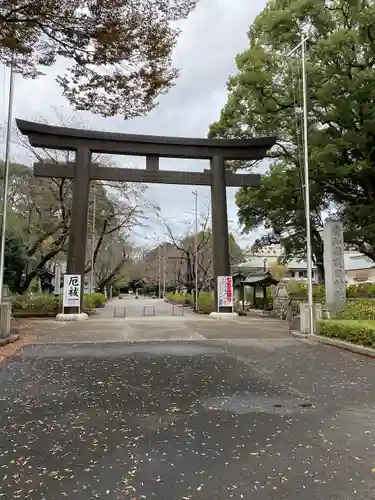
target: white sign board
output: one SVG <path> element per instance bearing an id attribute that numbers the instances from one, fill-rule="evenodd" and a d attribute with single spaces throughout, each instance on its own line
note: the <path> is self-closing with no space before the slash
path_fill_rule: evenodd
<path id="1" fill-rule="evenodd" d="M 63 307 L 80 307 L 81 289 L 81 275 L 66 274 L 64 275 L 63 292 Z"/>
<path id="2" fill-rule="evenodd" d="M 231 276 L 217 276 L 217 289 L 218 303 L 218 307 L 233 307 L 234 303 L 233 302 L 233 281 Z"/>

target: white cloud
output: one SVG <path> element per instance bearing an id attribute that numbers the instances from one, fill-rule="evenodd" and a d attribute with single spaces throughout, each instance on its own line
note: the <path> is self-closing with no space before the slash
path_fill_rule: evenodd
<path id="1" fill-rule="evenodd" d="M 119 117 L 105 119 L 89 113 L 81 113 L 73 111 L 61 95 L 60 90 L 55 81 L 55 76 L 63 71 L 63 60 L 51 68 L 45 76 L 31 82 L 16 77 L 16 86 L 14 108 L 14 116 L 29 119 L 39 116 L 56 123 L 56 116 L 51 106 L 61 107 L 65 115 L 75 117 L 80 121 L 84 120 L 92 129 L 145 134 L 205 137 L 210 124 L 219 117 L 220 111 L 226 100 L 226 82 L 229 75 L 236 73 L 235 54 L 247 48 L 247 31 L 255 16 L 266 5 L 264 0 L 202 0 L 197 8 L 188 19 L 181 23 L 182 33 L 174 53 L 174 65 L 181 69 L 181 75 L 173 89 L 160 99 L 159 105 L 148 116 L 127 121 Z M 193 196 L 191 187 L 151 185 L 149 189 L 149 197 L 160 205 L 164 214 L 175 217 L 193 209 Z M 183 162 L 176 160 L 166 160 L 160 163 L 166 168 L 200 170 L 205 167 L 204 162 Z M 235 222 L 237 209 L 234 203 L 235 189 L 228 189 L 228 218 Z M 208 188 L 198 188 L 200 208 L 203 211 L 209 196 Z M 0 97 L 0 127 L 6 116 L 6 90 Z M 22 159 L 23 152 L 17 148 L 12 151 L 14 158 Z M 7 71 L 2 68 L 4 87 L 8 86 Z"/>

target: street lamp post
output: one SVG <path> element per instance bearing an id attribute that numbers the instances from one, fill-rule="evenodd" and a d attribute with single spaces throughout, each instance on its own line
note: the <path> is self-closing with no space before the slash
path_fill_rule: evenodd
<path id="1" fill-rule="evenodd" d="M 193 194 L 195 198 L 195 259 L 194 263 L 195 283 L 195 309 L 198 313 L 198 193 L 196 189 L 193 193 Z"/>
<path id="2" fill-rule="evenodd" d="M 167 257 L 167 247 L 165 243 L 164 242 L 163 263 L 163 297 L 165 300 L 166 292 L 166 275 Z"/>
<path id="3" fill-rule="evenodd" d="M 96 194 L 95 187 L 94 185 L 93 195 L 93 199 L 92 220 L 92 234 L 91 255 L 91 260 L 90 281 L 90 293 L 94 293 L 94 266 L 95 244 L 95 240 L 96 218 Z"/>
<path id="4" fill-rule="evenodd" d="M 3 188 L 2 201 L 3 205 L 2 216 L 1 232 L 0 255 L 0 303 L 3 303 L 4 274 L 5 256 L 6 227 L 7 225 L 7 210 L 8 202 L 9 180 L 10 158 L 11 134 L 14 95 L 14 56 L 13 53 L 10 66 L 10 80 L 9 84 L 8 107 L 6 142 Z"/>
<path id="5" fill-rule="evenodd" d="M 161 264 L 160 245 L 158 248 L 158 297 L 160 300 L 161 296 Z"/>

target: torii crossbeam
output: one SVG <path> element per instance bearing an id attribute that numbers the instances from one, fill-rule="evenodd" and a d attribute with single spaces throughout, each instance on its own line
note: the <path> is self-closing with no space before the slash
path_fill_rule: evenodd
<path id="1" fill-rule="evenodd" d="M 235 174 L 225 170 L 225 160 L 261 160 L 276 141 L 276 137 L 267 137 L 255 139 L 207 139 L 133 135 L 52 126 L 18 119 L 16 123 L 21 133 L 27 136 L 32 146 L 43 148 L 76 151 L 75 164 L 67 164 L 35 163 L 34 168 L 34 175 L 39 177 L 70 178 L 74 180 L 71 223 L 68 247 L 67 274 L 81 274 L 83 281 L 86 253 L 87 227 L 90 184 L 91 180 L 97 180 L 190 185 L 211 185 L 213 260 L 214 277 L 230 275 L 230 267 L 226 191 L 226 187 L 255 187 L 260 185 L 260 174 Z M 120 168 L 107 168 L 91 162 L 92 153 L 103 153 L 142 156 L 146 157 L 146 169 Z M 173 158 L 210 159 L 210 169 L 201 172 L 165 171 L 159 169 L 159 157 Z M 222 307 L 217 312 L 230 312 L 228 308 Z M 217 299 L 217 279 L 215 279 L 215 294 Z"/>

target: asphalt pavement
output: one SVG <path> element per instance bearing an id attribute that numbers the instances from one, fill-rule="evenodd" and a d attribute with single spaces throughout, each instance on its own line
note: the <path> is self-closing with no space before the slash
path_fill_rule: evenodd
<path id="1" fill-rule="evenodd" d="M 295 339 L 252 333 L 252 339 L 246 339 L 244 323 L 238 324 L 242 335 L 235 340 L 235 323 L 207 322 L 204 328 L 213 332 L 220 327 L 220 339 L 213 340 L 141 342 L 42 343 L 25 347 L 0 370 L 0 499 L 18 499 L 52 500 L 64 498 L 84 500 L 98 499 L 222 500 L 231 499 L 282 500 L 347 500 L 375 498 L 375 401 L 373 360 L 325 346 L 307 344 Z"/>

